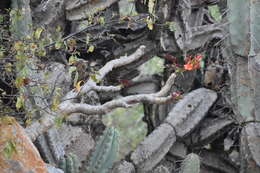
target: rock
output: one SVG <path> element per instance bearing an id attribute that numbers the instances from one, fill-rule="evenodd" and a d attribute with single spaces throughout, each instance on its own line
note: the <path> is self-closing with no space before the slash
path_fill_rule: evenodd
<path id="1" fill-rule="evenodd" d="M 17 122 L 14 118 L 10 117 L 1 117 L 0 120 L 0 168 L 1 172 L 5 173 L 48 173 L 47 168 L 46 170 L 45 164 L 41 158 L 38 151 L 29 138 L 26 134 L 24 130 Z"/>
<path id="2" fill-rule="evenodd" d="M 46 167 L 48 171 L 48 173 L 64 173 L 64 171 L 49 164 L 46 164 Z"/>
<path id="3" fill-rule="evenodd" d="M 135 173 L 135 171 L 136 173 L 135 168 L 133 164 L 128 162 L 124 160 L 125 161 L 123 161 L 116 163 L 112 171 L 114 173 Z"/>

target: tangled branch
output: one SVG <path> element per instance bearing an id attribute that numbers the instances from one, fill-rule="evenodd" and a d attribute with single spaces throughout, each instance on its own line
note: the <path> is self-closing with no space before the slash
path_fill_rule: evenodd
<path id="1" fill-rule="evenodd" d="M 120 99 L 111 101 L 99 106 L 95 106 L 82 103 L 76 103 L 76 98 L 79 98 L 82 94 L 87 93 L 92 90 L 107 92 L 116 91 L 120 91 L 121 87 L 113 86 L 97 86 L 96 82 L 92 79 L 90 79 L 81 87 L 79 93 L 74 89 L 67 93 L 58 107 L 58 111 L 51 114 L 46 112 L 39 121 L 35 122 L 26 128 L 26 132 L 33 142 L 36 138 L 36 137 L 40 135 L 54 125 L 55 118 L 62 117 L 64 114 L 69 115 L 72 113 L 83 113 L 87 115 L 99 114 L 103 114 L 112 110 L 117 107 L 127 107 L 133 104 L 141 102 L 160 103 L 165 103 L 171 100 L 171 96 L 165 97 L 166 93 L 165 91 L 169 89 L 172 85 L 176 74 L 173 74 L 166 83 L 165 87 L 163 87 L 161 91 L 157 93 L 153 94 L 147 94 L 124 97 Z M 110 61 L 103 67 L 99 71 L 96 76 L 96 80 L 100 81 L 111 71 L 115 68 L 121 67 L 127 65 L 140 59 L 145 55 L 145 46 L 140 46 L 134 53 L 128 56 L 121 57 L 121 58 Z"/>

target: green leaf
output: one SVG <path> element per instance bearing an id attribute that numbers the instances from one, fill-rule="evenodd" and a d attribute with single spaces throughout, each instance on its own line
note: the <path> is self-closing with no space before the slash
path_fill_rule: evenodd
<path id="1" fill-rule="evenodd" d="M 55 44 L 55 49 L 60 49 L 62 46 L 62 42 L 61 41 L 57 41 Z"/>
<path id="2" fill-rule="evenodd" d="M 101 24 L 105 24 L 105 18 L 101 16 L 101 17 L 98 18 L 98 22 Z"/>
<path id="3" fill-rule="evenodd" d="M 153 30 L 153 26 L 154 22 L 151 17 L 147 16 L 149 17 L 146 18 L 147 26 L 149 29 L 149 30 Z"/>
<path id="4" fill-rule="evenodd" d="M 34 34 L 34 36 L 38 41 L 40 38 L 41 34 L 43 30 L 43 28 L 37 28 Z"/>
<path id="5" fill-rule="evenodd" d="M 19 96 L 17 99 L 16 103 L 16 107 L 18 110 L 21 109 L 24 103 L 24 99 L 23 96 Z"/>
<path id="6" fill-rule="evenodd" d="M 167 23 L 166 21 L 166 25 L 168 25 L 170 31 L 172 32 L 176 31 L 176 26 L 175 22 L 168 21 Z"/>
<path id="7" fill-rule="evenodd" d="M 92 53 L 94 50 L 94 46 L 92 45 L 90 46 L 89 47 L 87 51 L 87 53 Z"/>
<path id="8" fill-rule="evenodd" d="M 6 158 L 10 158 L 11 157 L 13 153 L 17 153 L 16 145 L 14 141 L 10 140 L 8 141 L 7 141 L 3 150 L 3 153 Z"/>
<path id="9" fill-rule="evenodd" d="M 79 75 L 77 71 L 76 72 L 74 79 L 73 86 L 77 86 L 76 85 L 78 81 Z"/>
<path id="10" fill-rule="evenodd" d="M 74 66 L 71 66 L 69 69 L 69 73 L 71 76 L 72 72 L 73 72 L 77 70 L 78 69 Z"/>
<path id="11" fill-rule="evenodd" d="M 59 128 L 59 126 L 60 128 L 64 120 L 64 116 L 57 116 L 56 118 L 55 116 L 54 122 L 55 126 Z"/>
<path id="12" fill-rule="evenodd" d="M 69 58 L 69 65 L 73 65 L 77 60 L 77 56 L 73 55 L 72 54 Z"/>
<path id="13" fill-rule="evenodd" d="M 12 64 L 10 63 L 6 63 L 4 66 L 5 71 L 8 72 L 12 72 Z"/>
<path id="14" fill-rule="evenodd" d="M 95 82 L 98 83 L 101 82 L 97 79 L 96 74 L 90 74 L 90 78 Z"/>
<path id="15" fill-rule="evenodd" d="M 214 6 L 208 6 L 209 10 L 209 11 L 211 15 L 216 21 L 220 21 L 221 19 L 221 15 L 219 9 L 220 8 L 216 5 L 212 5 Z"/>

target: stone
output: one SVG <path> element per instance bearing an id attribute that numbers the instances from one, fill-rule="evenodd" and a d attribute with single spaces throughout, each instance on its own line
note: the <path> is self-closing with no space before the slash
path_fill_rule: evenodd
<path id="1" fill-rule="evenodd" d="M 0 120 L 0 169 L 2 173 L 48 173 L 47 168 L 46 170 L 45 164 L 41 158 L 38 151 L 23 129 L 15 119 L 11 117 L 1 117 Z"/>

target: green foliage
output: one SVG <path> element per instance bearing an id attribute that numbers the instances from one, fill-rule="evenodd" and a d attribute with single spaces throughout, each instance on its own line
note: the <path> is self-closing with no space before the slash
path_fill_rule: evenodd
<path id="1" fill-rule="evenodd" d="M 79 162 L 76 155 L 75 155 L 71 153 L 69 154 L 68 155 L 64 157 L 59 160 L 58 167 L 64 171 L 64 173 L 78 173 L 79 171 Z"/>
<path id="2" fill-rule="evenodd" d="M 118 133 L 115 128 L 108 128 L 103 132 L 105 133 L 101 136 L 96 145 L 95 150 L 90 158 L 90 160 L 88 166 L 86 170 L 86 173 L 105 173 L 109 170 L 108 169 L 112 167 L 114 161 L 115 161 L 118 149 Z"/>
<path id="3" fill-rule="evenodd" d="M 7 141 L 4 147 L 3 152 L 3 153 L 6 158 L 10 158 L 11 157 L 13 153 L 17 153 L 17 151 L 15 141 L 11 140 L 10 140 L 8 141 Z"/>
<path id="4" fill-rule="evenodd" d="M 181 173 L 200 173 L 200 159 L 198 155 L 194 153 L 189 153 L 191 154 L 187 155 L 183 162 L 182 161 Z"/>
<path id="5" fill-rule="evenodd" d="M 216 21 L 220 21 L 221 20 L 221 16 L 218 5 L 214 5 L 212 6 L 208 6 L 209 10 L 209 11 L 211 15 Z"/>

